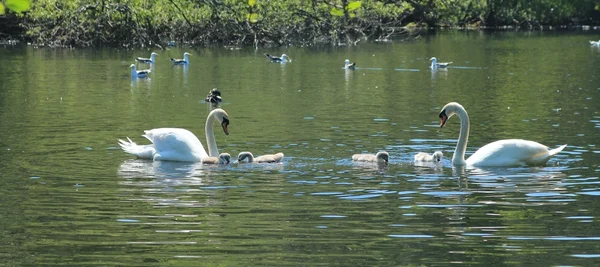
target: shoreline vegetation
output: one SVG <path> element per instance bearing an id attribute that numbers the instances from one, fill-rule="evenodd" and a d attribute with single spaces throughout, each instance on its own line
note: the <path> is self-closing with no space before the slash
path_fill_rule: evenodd
<path id="1" fill-rule="evenodd" d="M 584 29 L 592 27 L 584 25 L 600 25 L 600 4 L 595 0 L 410 0 L 399 1 L 395 0 L 231 0 L 75 0 L 71 1 L 51 0 L 0 0 L 0 40 L 10 43 L 25 42 L 38 46 L 63 47 L 99 47 L 103 46 L 129 48 L 153 47 L 164 48 L 171 42 L 193 46 L 223 45 L 233 47 L 249 46 L 266 47 L 295 45 L 302 46 L 323 44 L 330 45 L 353 45 L 366 41 L 380 41 L 415 38 L 424 29 L 443 27 L 485 29 L 517 28 L 526 30 L 548 28 L 552 29 L 579 27 Z"/>

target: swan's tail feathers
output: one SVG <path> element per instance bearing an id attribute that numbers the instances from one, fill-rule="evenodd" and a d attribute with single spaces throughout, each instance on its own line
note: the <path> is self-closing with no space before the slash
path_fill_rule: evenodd
<path id="1" fill-rule="evenodd" d="M 134 142 L 128 137 L 127 136 L 127 141 L 120 139 L 118 140 L 120 146 L 124 152 L 135 155 L 139 158 L 148 159 L 153 159 L 153 157 L 156 151 L 153 145 L 138 145 Z"/>
<path id="2" fill-rule="evenodd" d="M 567 145 L 566 143 L 565 145 L 563 145 L 557 148 L 550 150 L 549 153 L 550 156 L 554 156 L 555 155 L 562 151 Z"/>

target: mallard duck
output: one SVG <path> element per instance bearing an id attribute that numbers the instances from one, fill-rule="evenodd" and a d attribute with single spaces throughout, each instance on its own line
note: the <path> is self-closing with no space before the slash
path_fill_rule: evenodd
<path id="1" fill-rule="evenodd" d="M 221 93 L 217 88 L 213 88 L 208 94 L 206 98 L 205 99 L 206 102 L 215 103 L 217 103 L 222 102 Z"/>

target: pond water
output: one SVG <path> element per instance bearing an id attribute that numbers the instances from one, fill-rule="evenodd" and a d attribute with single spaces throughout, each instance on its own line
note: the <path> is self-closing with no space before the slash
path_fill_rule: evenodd
<path id="1" fill-rule="evenodd" d="M 223 48 L 154 50 L 159 54 L 148 79 L 130 79 L 129 66 L 137 56 L 149 57 L 151 50 L 79 49 L 51 49 L 27 47 L 0 47 L 0 261 L 7 265 L 82 266 L 102 265 L 145 266 L 251 265 L 256 266 L 458 265 L 507 266 L 592 266 L 600 260 L 600 138 L 600 48 L 590 46 L 587 40 L 598 40 L 598 33 L 484 32 L 444 31 L 412 41 L 368 44 L 351 47 L 326 48 L 230 49 Z M 282 151 L 286 156 L 281 164 L 235 164 L 220 166 L 139 160 L 119 149 L 117 139 L 128 137 L 144 145 L 143 130 L 162 127 L 190 128 L 205 145 L 204 125 L 210 106 L 202 100 L 214 86 L 220 90 L 231 122 L 228 137 L 215 124 L 215 134 L 220 150 L 235 155 L 246 150 L 258 155 Z M 454 117 L 440 131 L 438 113 L 451 100 L 463 104 L 472 119 L 467 155 L 493 140 L 515 138 L 534 140 L 553 148 L 565 143 L 569 145 L 543 167 L 501 168 L 454 168 L 450 161 L 458 136 L 460 121 Z M 381 149 L 391 153 L 388 166 L 352 163 L 353 153 L 375 153 Z M 418 152 L 444 151 L 444 160 L 438 165 L 414 165 L 412 158 Z M 428 67 L 430 57 L 454 62 L 448 70 L 431 71 Z M 269 63 L 262 53 L 288 54 L 293 62 L 284 64 Z M 169 57 L 181 58 L 184 51 L 191 52 L 189 67 L 171 65 Z M 357 71 L 341 69 L 345 58 L 357 63 Z"/>

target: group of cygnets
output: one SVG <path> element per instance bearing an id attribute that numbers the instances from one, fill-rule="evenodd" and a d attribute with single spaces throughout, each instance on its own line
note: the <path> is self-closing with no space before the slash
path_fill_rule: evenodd
<path id="1" fill-rule="evenodd" d="M 365 162 L 389 163 L 389 153 L 385 151 L 381 151 L 375 154 L 354 154 L 352 157 L 352 161 Z M 444 154 L 440 151 L 435 151 L 432 155 L 424 152 L 417 153 L 414 157 L 414 162 L 432 162 L 436 163 L 441 162 Z"/>

